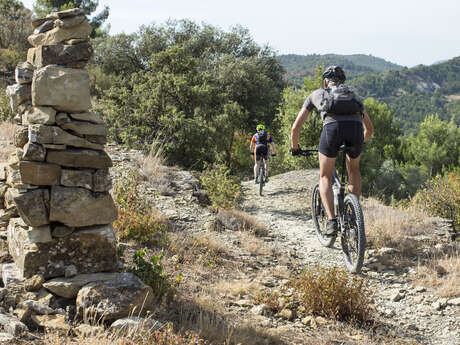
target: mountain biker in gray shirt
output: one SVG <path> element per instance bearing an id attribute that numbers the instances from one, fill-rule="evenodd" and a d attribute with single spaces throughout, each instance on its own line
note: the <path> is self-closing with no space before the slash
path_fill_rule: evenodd
<path id="1" fill-rule="evenodd" d="M 318 148 L 319 152 L 320 178 L 319 182 L 321 199 L 328 216 L 328 222 L 326 226 L 326 236 L 333 236 L 339 231 L 333 203 L 333 195 L 332 186 L 334 169 L 339 147 L 344 143 L 351 147 L 347 154 L 346 160 L 349 179 L 348 188 L 349 192 L 359 197 L 361 193 L 361 177 L 359 167 L 360 156 L 363 144 L 371 137 L 374 129 L 370 118 L 360 99 L 355 95 L 355 99 L 360 109 L 359 113 L 338 115 L 319 111 L 325 108 L 324 103 L 327 98 L 325 93 L 330 92 L 344 83 L 346 78 L 342 69 L 337 66 L 330 66 L 323 72 L 323 83 L 324 89 L 317 89 L 308 96 L 293 125 L 291 133 L 291 155 L 298 155 L 300 151 L 299 140 L 301 128 L 307 119 L 312 110 L 316 109 L 320 114 L 323 120 L 323 127 Z"/>

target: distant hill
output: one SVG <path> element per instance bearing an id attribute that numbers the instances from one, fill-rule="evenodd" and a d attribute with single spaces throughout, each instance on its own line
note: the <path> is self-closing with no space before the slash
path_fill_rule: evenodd
<path id="1" fill-rule="evenodd" d="M 401 123 L 403 131 L 407 133 L 415 130 L 420 122 L 429 114 L 437 113 L 443 120 L 450 120 L 452 115 L 456 115 L 456 122 L 460 125 L 460 56 L 447 61 L 428 66 L 421 65 L 410 69 L 406 68 L 382 73 L 364 74 L 355 78 L 349 82 L 362 98 L 373 97 L 385 102 L 395 111 L 395 116 Z"/>
<path id="2" fill-rule="evenodd" d="M 374 97 L 388 104 L 395 113 L 395 118 L 401 123 L 401 128 L 405 134 L 417 131 L 419 125 L 427 115 L 436 113 L 444 120 L 450 120 L 454 114 L 456 123 L 460 125 L 460 57 L 455 58 L 427 66 L 421 65 L 411 68 L 401 66 L 376 57 L 361 54 L 353 55 L 339 55 L 333 54 L 319 55 L 315 54 L 306 56 L 296 55 L 283 55 L 279 57 L 286 70 L 286 77 L 291 84 L 300 87 L 303 83 L 303 79 L 314 74 L 315 67 L 319 64 L 326 66 L 331 65 L 339 65 L 344 68 L 348 81 L 362 98 Z"/>
<path id="3" fill-rule="evenodd" d="M 303 78 L 314 75 L 315 67 L 320 64 L 326 67 L 330 65 L 340 65 L 346 72 L 348 78 L 351 79 L 364 74 L 385 72 L 392 70 L 402 70 L 404 67 L 387 61 L 383 59 L 369 55 L 360 54 L 348 55 L 329 54 L 321 55 L 317 54 L 303 55 L 287 54 L 289 55 L 280 55 L 279 58 L 287 73 L 286 78 L 295 86 L 300 87 L 303 83 Z"/>

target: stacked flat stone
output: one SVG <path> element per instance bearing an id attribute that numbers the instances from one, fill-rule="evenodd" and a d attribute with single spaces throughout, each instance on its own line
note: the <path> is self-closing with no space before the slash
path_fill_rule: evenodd
<path id="1" fill-rule="evenodd" d="M 40 273 L 46 279 L 83 273 L 114 272 L 118 268 L 115 234 L 111 224 L 117 217 L 117 211 L 109 191 L 111 184 L 108 168 L 112 166 L 111 160 L 104 150 L 107 139 L 107 127 L 100 117 L 88 111 L 91 105 L 88 72 L 83 69 L 92 55 L 92 48 L 88 41 L 91 28 L 81 8 L 49 14 L 46 18 L 33 20 L 34 33 L 28 38 L 33 48 L 29 49 L 27 62 L 18 64 L 15 73 L 16 84 L 9 86 L 7 90 L 11 107 L 16 114 L 15 121 L 18 125 L 14 138 L 14 144 L 17 148 L 10 158 L 8 163 L 0 165 L 0 226 L 8 224 L 7 231 L 9 251 L 24 279 Z"/>

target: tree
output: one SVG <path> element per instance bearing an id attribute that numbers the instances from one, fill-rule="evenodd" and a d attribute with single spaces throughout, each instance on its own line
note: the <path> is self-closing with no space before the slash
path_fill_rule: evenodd
<path id="1" fill-rule="evenodd" d="M 51 12 L 63 10 L 73 8 L 79 8 L 83 9 L 86 15 L 89 16 L 94 12 L 95 12 L 99 4 L 99 0 L 36 0 L 34 7 L 34 11 L 37 16 L 41 17 L 45 16 Z M 93 38 L 100 35 L 101 33 L 100 29 L 103 23 L 105 22 L 109 15 L 109 7 L 105 6 L 103 10 L 97 14 L 94 15 L 90 20 L 90 24 L 92 28 L 91 35 L 92 39 Z"/>
<path id="2" fill-rule="evenodd" d="M 260 47 L 252 39 L 246 29 L 237 26 L 228 33 L 209 25 L 200 25 L 188 20 L 169 21 L 163 25 L 144 26 L 135 34 L 127 35 L 123 34 L 96 40 L 95 58 L 91 66 L 112 75 L 114 84 L 108 89 L 100 90 L 101 97 L 97 109 L 110 125 L 112 138 L 122 144 L 142 148 L 161 137 L 164 141 L 164 149 L 169 163 L 182 165 L 187 167 L 202 168 L 206 162 L 219 162 L 235 169 L 247 169 L 247 156 L 241 157 L 242 138 L 249 138 L 257 123 L 262 122 L 268 127 L 276 125 L 275 116 L 284 84 L 283 70 L 274 53 L 269 47 Z"/>

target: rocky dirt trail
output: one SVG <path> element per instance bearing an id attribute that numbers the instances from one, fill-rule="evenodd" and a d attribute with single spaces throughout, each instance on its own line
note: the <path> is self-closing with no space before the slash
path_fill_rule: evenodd
<path id="1" fill-rule="evenodd" d="M 376 294 L 376 308 L 382 319 L 390 327 L 385 331 L 404 338 L 411 337 L 423 344 L 442 345 L 460 345 L 460 304 L 459 298 L 454 299 L 438 298 L 427 288 L 413 285 L 411 277 L 412 268 L 395 268 L 385 260 L 385 264 L 378 260 L 383 254 L 390 257 L 395 254 L 391 248 L 383 248 L 379 251 L 368 250 L 362 275 L 365 279 L 369 279 Z M 307 267 L 315 265 L 344 267 L 339 240 L 332 249 L 321 246 L 315 235 L 313 222 L 310 215 L 310 202 L 311 192 L 318 178 L 318 170 L 305 170 L 295 171 L 272 177 L 269 183 L 265 185 L 262 198 L 258 194 L 258 186 L 252 181 L 243 183 L 244 195 L 243 209 L 267 225 L 275 245 L 280 252 L 295 259 L 300 267 Z"/>

